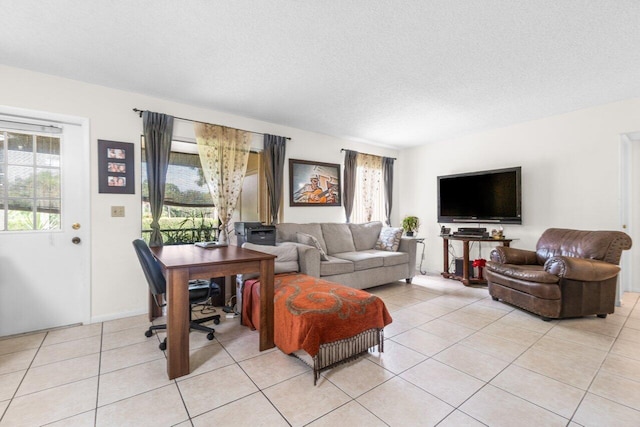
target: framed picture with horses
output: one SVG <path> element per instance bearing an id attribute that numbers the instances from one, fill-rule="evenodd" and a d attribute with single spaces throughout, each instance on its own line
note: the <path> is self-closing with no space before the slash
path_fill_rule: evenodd
<path id="1" fill-rule="evenodd" d="M 290 206 L 341 206 L 340 165 L 295 159 L 289 159 L 290 199 Z"/>

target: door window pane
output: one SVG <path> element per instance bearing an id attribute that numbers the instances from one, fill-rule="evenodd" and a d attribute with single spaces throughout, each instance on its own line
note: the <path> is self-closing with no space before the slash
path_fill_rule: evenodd
<path id="1" fill-rule="evenodd" d="M 8 198 L 20 198 L 33 196 L 34 191 L 34 183 L 33 168 L 25 166 L 8 166 Z"/>
<path id="2" fill-rule="evenodd" d="M 8 141 L 8 160 L 9 164 L 16 164 L 29 165 L 33 164 L 33 136 L 28 134 L 7 133 Z"/>
<path id="3" fill-rule="evenodd" d="M 11 132 L 0 129 L 0 231 L 56 230 L 61 228 L 61 178 L 60 163 L 61 139 L 55 136 L 31 133 Z"/>
<path id="4" fill-rule="evenodd" d="M 36 142 L 37 146 L 36 153 L 36 164 L 39 166 L 48 166 L 59 167 L 60 163 L 60 142 L 59 138 L 48 136 L 36 136 Z"/>
<path id="5" fill-rule="evenodd" d="M 40 199 L 37 201 L 36 228 L 39 230 L 54 230 L 60 228 L 60 199 L 54 199 L 46 200 Z"/>
<path id="6" fill-rule="evenodd" d="M 8 220 L 8 226 L 7 230 L 12 231 L 17 231 L 34 230 L 34 217 L 33 210 L 34 204 L 33 199 L 11 199 L 9 202 L 7 218 Z"/>
<path id="7" fill-rule="evenodd" d="M 36 171 L 36 198 L 60 198 L 60 176 L 59 169 L 46 169 L 38 168 Z"/>

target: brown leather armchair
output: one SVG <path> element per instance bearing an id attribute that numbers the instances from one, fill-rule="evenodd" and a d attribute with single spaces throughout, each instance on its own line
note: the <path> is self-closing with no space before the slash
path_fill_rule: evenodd
<path id="1" fill-rule="evenodd" d="M 615 231 L 587 231 L 551 228 L 545 231 L 538 241 L 535 252 L 507 247 L 497 247 L 491 252 L 490 259 L 486 264 L 485 271 L 489 292 L 494 300 L 501 300 L 541 316 L 543 320 L 594 315 L 603 318 L 614 311 L 617 277 L 620 267 L 618 266 L 622 251 L 631 249 L 631 239 L 626 233 Z"/>

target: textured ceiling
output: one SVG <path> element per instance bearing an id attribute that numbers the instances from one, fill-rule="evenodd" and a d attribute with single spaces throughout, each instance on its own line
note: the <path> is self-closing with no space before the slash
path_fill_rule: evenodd
<path id="1" fill-rule="evenodd" d="M 0 0 L 0 63 L 204 107 L 335 136 L 401 148 L 619 100 L 640 96 L 640 0 L 530 0 L 526 1 L 334 0 L 205 1 L 129 0 L 92 1 L 82 0 Z"/>

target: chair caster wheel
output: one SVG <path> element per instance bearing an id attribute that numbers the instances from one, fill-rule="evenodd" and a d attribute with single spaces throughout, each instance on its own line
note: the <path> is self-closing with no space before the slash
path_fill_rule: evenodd
<path id="1" fill-rule="evenodd" d="M 159 349 L 163 351 L 165 351 L 167 346 L 166 341 L 164 341 L 159 344 Z"/>
<path id="2" fill-rule="evenodd" d="M 145 331 L 145 336 L 147 337 L 151 337 L 153 333 L 152 334 L 152 330 L 149 330 Z"/>
<path id="3" fill-rule="evenodd" d="M 220 324 L 220 320 L 219 318 L 215 318 L 213 321 L 214 324 L 216 325 Z"/>
<path id="4" fill-rule="evenodd" d="M 603 318 L 603 319 L 607 317 L 607 314 L 597 314 L 598 319 L 599 318 Z"/>
<path id="5" fill-rule="evenodd" d="M 208 340 L 212 340 L 214 339 L 214 335 L 213 332 L 211 332 L 207 334 L 207 338 Z"/>

